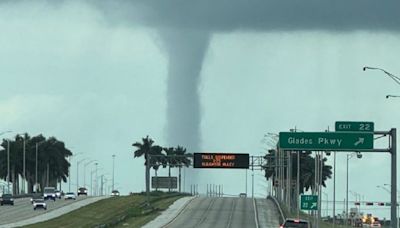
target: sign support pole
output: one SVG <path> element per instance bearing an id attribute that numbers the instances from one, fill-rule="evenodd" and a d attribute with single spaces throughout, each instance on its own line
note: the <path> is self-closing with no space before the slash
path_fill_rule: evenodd
<path id="1" fill-rule="evenodd" d="M 397 166 L 396 145 L 397 141 L 396 130 L 395 128 L 392 128 L 390 132 L 391 138 L 391 146 L 390 150 L 391 156 L 391 227 L 393 228 L 397 228 L 398 226 L 398 222 L 396 216 L 396 211 L 397 201 L 396 197 L 397 191 Z"/>

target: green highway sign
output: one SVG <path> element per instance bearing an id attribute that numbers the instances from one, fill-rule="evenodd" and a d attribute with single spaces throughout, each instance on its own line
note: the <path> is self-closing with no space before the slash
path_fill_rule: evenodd
<path id="1" fill-rule="evenodd" d="M 318 210 L 318 196 L 316 195 L 301 195 L 301 210 Z"/>
<path id="2" fill-rule="evenodd" d="M 391 203 L 385 203 L 385 206 L 391 206 Z M 396 206 L 399 206 L 399 203 L 396 203 Z"/>
<path id="3" fill-rule="evenodd" d="M 362 122 L 344 121 L 336 121 L 335 124 L 335 131 L 357 132 L 373 132 L 374 130 L 374 123 L 372 122 Z"/>
<path id="4" fill-rule="evenodd" d="M 318 150 L 341 151 L 351 151 L 366 150 L 373 149 L 373 133 L 363 132 L 279 132 L 279 148 L 286 150 Z"/>

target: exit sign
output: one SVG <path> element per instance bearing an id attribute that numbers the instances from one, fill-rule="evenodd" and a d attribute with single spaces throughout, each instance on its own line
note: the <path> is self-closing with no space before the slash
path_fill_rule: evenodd
<path id="1" fill-rule="evenodd" d="M 301 195 L 301 210 L 318 210 L 318 196 L 316 195 Z"/>
<path id="2" fill-rule="evenodd" d="M 335 131 L 357 132 L 373 132 L 374 130 L 374 123 L 372 122 L 362 122 L 344 121 L 336 121 L 335 124 Z"/>

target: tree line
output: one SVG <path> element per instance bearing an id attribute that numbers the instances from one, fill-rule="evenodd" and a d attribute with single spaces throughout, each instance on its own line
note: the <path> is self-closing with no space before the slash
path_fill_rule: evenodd
<path id="1" fill-rule="evenodd" d="M 57 183 L 66 182 L 68 177 L 70 164 L 68 160 L 68 156 L 72 156 L 72 152 L 65 147 L 65 143 L 59 140 L 55 137 L 49 137 L 47 138 L 41 134 L 31 137 L 28 133 L 15 135 L 14 139 L 3 139 L 0 145 L 4 148 L 0 152 L 0 178 L 6 180 L 8 173 L 8 150 L 9 152 L 9 162 L 10 176 L 9 180 L 12 186 L 12 193 L 17 194 L 21 192 L 20 180 L 24 177 L 23 167 L 24 161 L 24 150 L 25 152 L 25 172 L 27 184 L 27 193 L 31 193 L 35 191 L 34 187 L 37 175 L 38 186 L 44 187 L 49 186 L 57 187 Z M 37 174 L 36 171 L 36 164 L 37 166 Z"/>
<path id="2" fill-rule="evenodd" d="M 291 164 L 291 173 L 292 181 L 296 181 L 297 175 L 297 156 L 300 155 L 300 173 L 299 171 L 300 179 L 300 190 L 299 194 L 302 194 L 307 191 L 311 189 L 312 191 L 316 190 L 315 176 L 316 174 L 315 170 L 315 166 L 316 158 L 311 156 L 313 152 L 309 151 L 298 151 L 294 154 L 290 153 L 291 159 L 290 158 Z M 267 163 L 263 168 L 265 172 L 265 176 L 267 180 L 272 179 L 272 183 L 276 186 L 278 180 L 276 171 L 276 166 L 279 162 L 276 154 L 276 150 L 269 150 L 264 157 Z M 322 180 L 321 185 L 326 187 L 326 181 L 331 178 L 332 174 L 332 166 L 326 164 L 326 157 L 322 159 Z M 285 168 L 283 175 L 286 181 L 288 177 L 286 168 Z M 286 154 L 283 162 L 287 163 L 287 156 Z M 288 165 L 284 164 L 284 168 Z"/>

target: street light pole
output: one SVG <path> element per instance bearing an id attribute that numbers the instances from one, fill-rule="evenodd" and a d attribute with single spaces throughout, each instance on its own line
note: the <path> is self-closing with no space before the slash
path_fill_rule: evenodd
<path id="1" fill-rule="evenodd" d="M 23 179 L 24 179 L 22 183 L 23 183 L 23 187 L 24 193 L 27 193 L 26 188 L 26 155 L 25 157 L 26 153 L 26 147 L 25 136 L 24 134 L 23 141 Z"/>
<path id="2" fill-rule="evenodd" d="M 71 174 L 70 172 L 71 160 L 71 156 L 68 157 L 69 161 L 68 174 L 68 183 L 69 187 L 68 185 L 68 191 L 71 192 L 71 182 L 70 178 Z"/>
<path id="3" fill-rule="evenodd" d="M 95 189 L 96 187 L 95 193 L 97 197 L 98 193 L 97 195 L 98 189 L 98 175 L 97 170 L 98 172 L 97 166 L 98 168 L 98 163 L 97 162 L 95 163 L 96 169 L 95 176 L 96 174 L 95 179 Z"/>
<path id="4" fill-rule="evenodd" d="M 115 156 L 117 155 L 113 154 L 112 156 L 113 160 L 112 175 L 112 190 L 114 190 L 114 170 L 115 172 L 114 168 Z"/>
<path id="5" fill-rule="evenodd" d="M 87 159 L 88 158 L 84 158 L 79 161 L 77 161 L 77 190 L 79 187 L 79 164 Z"/>
<path id="6" fill-rule="evenodd" d="M 38 149 L 39 145 L 47 141 L 44 141 L 46 140 L 40 142 L 36 142 L 36 148 L 35 163 L 35 186 L 36 184 L 35 188 L 36 186 L 35 192 L 37 192 L 38 188 L 37 190 L 38 185 L 37 187 L 38 183 Z"/>
<path id="7" fill-rule="evenodd" d="M 7 190 L 9 194 L 10 192 L 10 143 L 8 139 L 7 140 Z"/>
<path id="8" fill-rule="evenodd" d="M 6 138 L 7 142 L 7 178 L 8 192 L 9 194 L 9 172 L 10 174 L 9 168 L 10 164 L 9 163 L 9 140 L 7 139 Z M 0 135 L 4 135 L 2 134 L 13 132 L 11 131 L 3 131 L 5 132 L 1 132 Z"/>
<path id="9" fill-rule="evenodd" d="M 355 155 L 357 155 L 357 158 L 361 158 L 362 154 L 358 152 L 354 152 L 356 153 L 346 154 L 347 161 L 346 174 L 346 226 L 348 223 L 348 195 L 349 189 L 348 191 L 349 180 L 348 182 L 349 176 L 348 178 L 349 170 L 349 160 Z"/>
<path id="10" fill-rule="evenodd" d="M 86 166 L 90 164 L 95 161 L 97 160 L 92 160 L 84 164 L 84 186 L 86 189 Z"/>
<path id="11" fill-rule="evenodd" d="M 35 189 L 36 187 L 35 192 L 37 192 L 38 188 L 37 190 L 38 179 L 37 181 L 38 177 L 38 143 L 36 143 L 36 148 L 35 163 Z"/>

